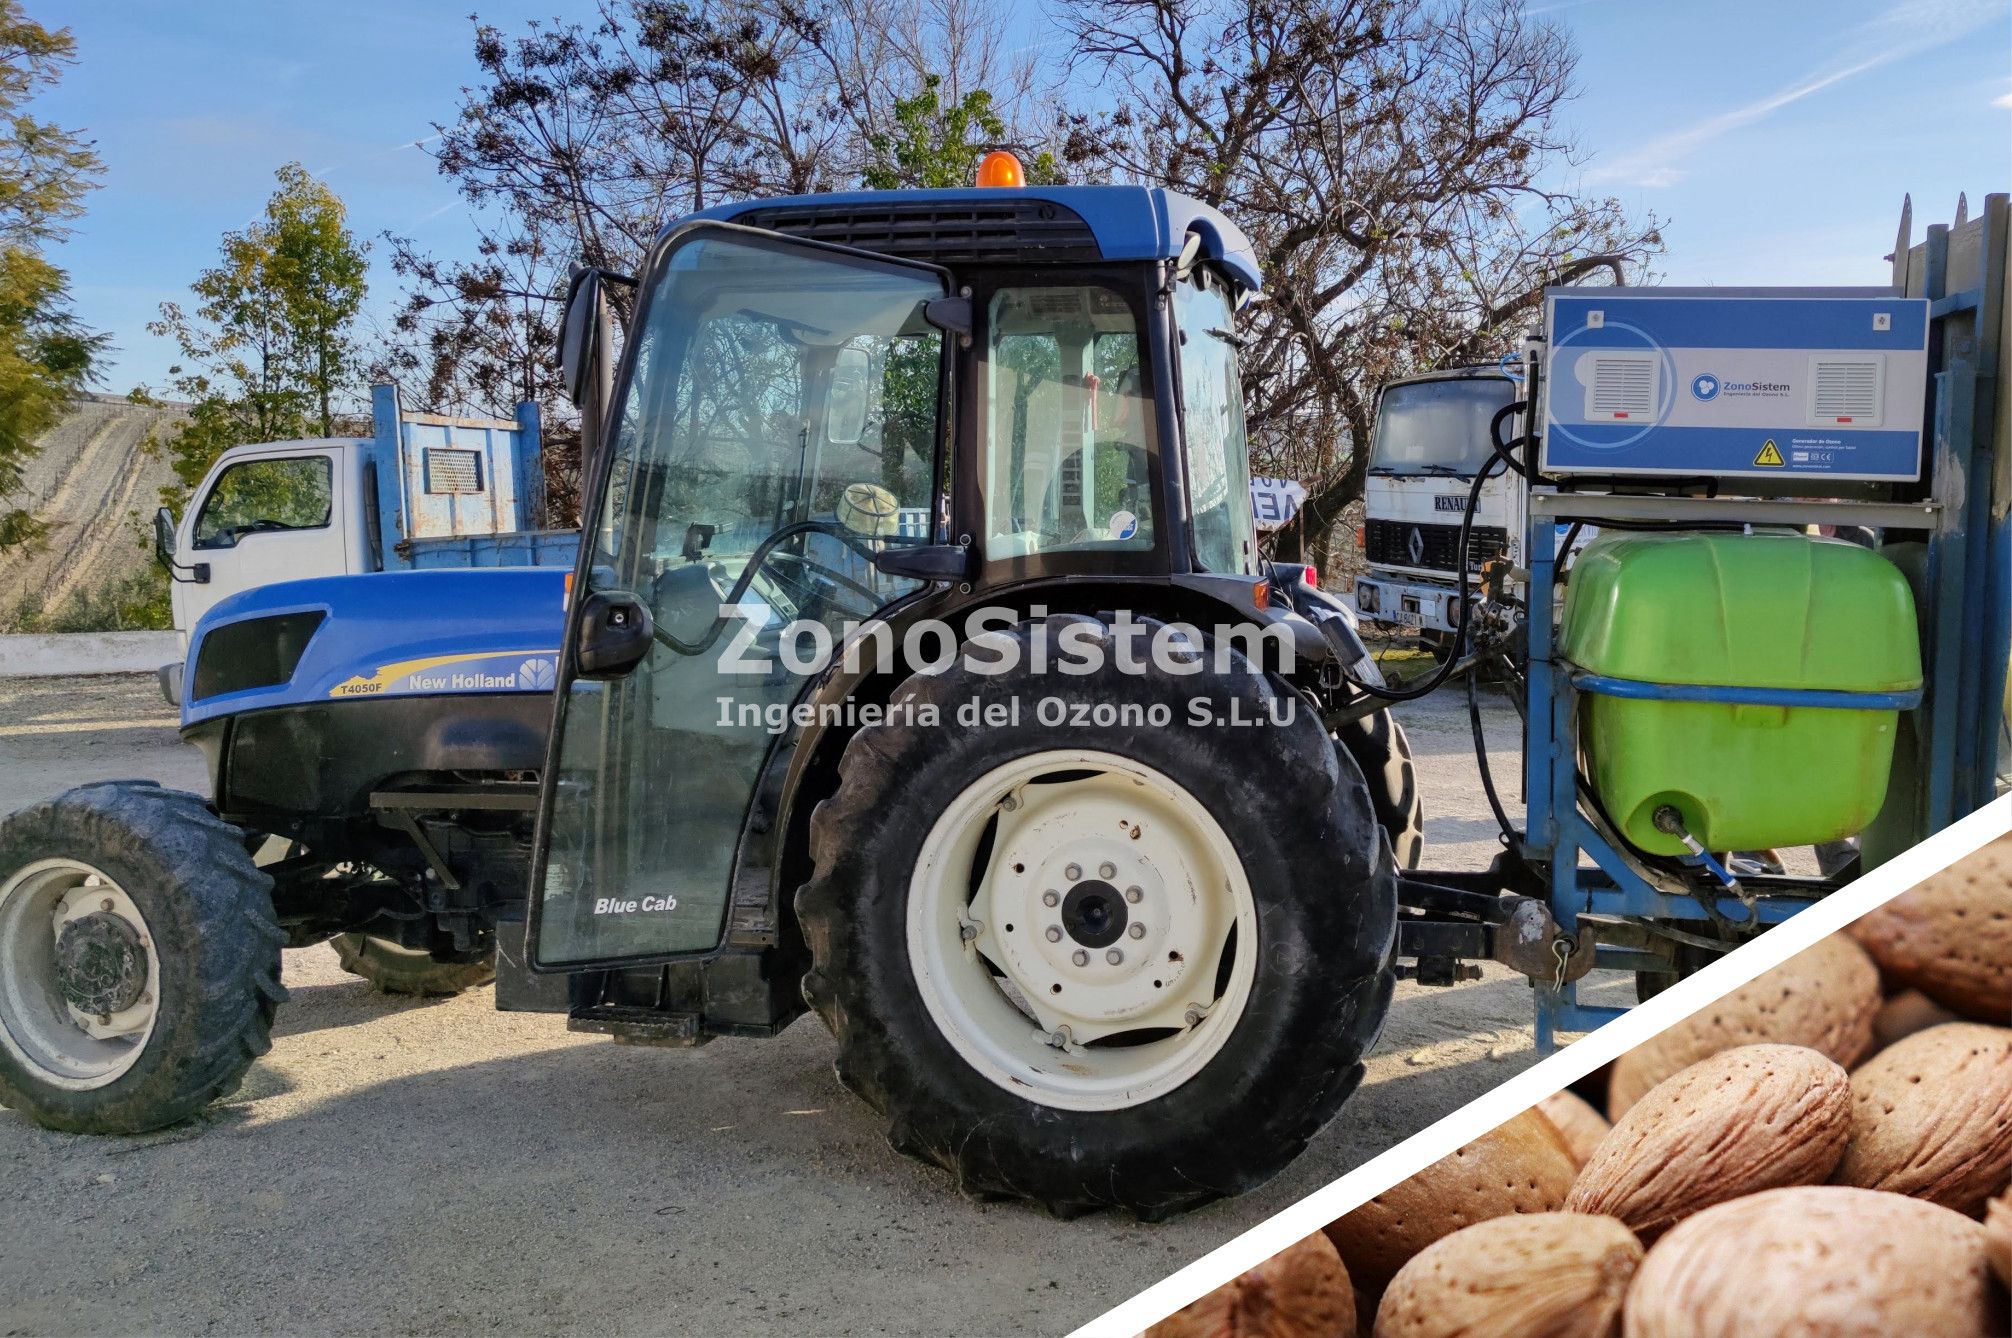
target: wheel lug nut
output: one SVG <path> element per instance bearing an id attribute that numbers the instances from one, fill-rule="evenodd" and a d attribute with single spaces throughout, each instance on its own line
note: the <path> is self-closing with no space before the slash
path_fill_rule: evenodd
<path id="1" fill-rule="evenodd" d="M 1100 865 L 1099 871 L 1100 877 L 1107 880 L 1116 876 L 1116 868 L 1114 863 L 1106 862 Z"/>
<path id="2" fill-rule="evenodd" d="M 1058 892 L 1052 889 L 1045 891 L 1042 895 L 1042 905 L 1049 907 L 1053 907 L 1059 904 L 1061 898 Z"/>
<path id="3" fill-rule="evenodd" d="M 1138 922 L 1134 922 L 1129 926 L 1128 933 L 1131 938 L 1138 939 L 1144 937 L 1146 933 L 1146 928 L 1144 924 Z"/>
<path id="4" fill-rule="evenodd" d="M 1082 871 L 1080 865 L 1072 863 L 1065 867 L 1064 873 L 1066 878 L 1072 882 L 1080 880 L 1082 875 Z"/>
<path id="5" fill-rule="evenodd" d="M 1116 965 L 1121 964 L 1123 960 L 1123 954 L 1120 949 L 1113 947 L 1106 952 L 1106 960 L 1109 964 Z"/>
<path id="6" fill-rule="evenodd" d="M 1127 902 L 1137 904 L 1142 900 L 1143 894 L 1142 889 L 1136 885 L 1126 888 L 1124 895 Z"/>
<path id="7" fill-rule="evenodd" d="M 1199 1006 L 1190 1005 L 1185 1012 L 1184 1020 L 1187 1025 L 1194 1026 L 1202 1020 L 1203 1014 Z"/>
<path id="8" fill-rule="evenodd" d="M 1089 956 L 1087 950 L 1079 949 L 1073 953 L 1072 958 L 1073 963 L 1079 967 L 1086 966 L 1089 961 Z"/>
<path id="9" fill-rule="evenodd" d="M 114 904 L 111 898 L 105 898 L 101 900 L 100 907 L 101 911 L 110 912 L 113 908 Z"/>
<path id="10" fill-rule="evenodd" d="M 1063 933 L 1062 929 L 1058 926 L 1050 926 L 1045 930 L 1046 938 L 1051 942 L 1059 942 L 1062 937 Z"/>

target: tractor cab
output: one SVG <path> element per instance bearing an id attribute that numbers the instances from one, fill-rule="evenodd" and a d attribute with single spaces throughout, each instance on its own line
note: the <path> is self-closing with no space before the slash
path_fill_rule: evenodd
<path id="1" fill-rule="evenodd" d="M 1243 235 L 1215 210 L 1166 191 L 1131 186 L 840 194 L 718 207 L 667 227 L 647 259 L 606 417 L 581 572 L 576 642 L 564 662 L 543 886 L 534 901 L 534 959 L 547 969 L 713 952 L 724 942 L 735 897 L 770 894 L 743 847 L 764 768 L 789 764 L 800 698 L 869 626 L 987 601 L 1032 582 L 1230 578 L 1229 597 L 1249 608 L 1259 589 L 1233 323 L 1257 276 Z"/>
<path id="2" fill-rule="evenodd" d="M 499 927 L 499 1007 L 565 1008 L 571 1027 L 659 1045 L 774 1034 L 810 1007 L 837 1036 L 839 1077 L 887 1115 L 896 1145 L 953 1170 L 967 1188 L 1037 1198 L 1064 1212 L 1107 1201 L 1155 1217 L 1248 1187 L 1278 1168 L 1351 1090 L 1390 996 L 1396 908 L 1392 845 L 1416 851 L 1417 793 L 1395 722 L 1331 734 L 1314 703 L 1335 635 L 1275 604 L 1254 543 L 1234 319 L 1259 279 L 1248 243 L 1213 209 L 1163 189 L 1017 187 L 821 196 L 724 206 L 667 227 L 642 267 L 619 369 L 606 369 L 602 275 L 583 274 L 569 303 L 563 361 L 591 443 L 581 561 L 573 580 L 540 813 L 521 969 L 511 928 Z"/>

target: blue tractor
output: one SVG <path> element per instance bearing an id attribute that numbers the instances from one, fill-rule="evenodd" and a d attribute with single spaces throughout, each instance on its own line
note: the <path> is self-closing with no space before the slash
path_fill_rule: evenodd
<path id="1" fill-rule="evenodd" d="M 231 595 L 191 632 L 182 726 L 211 762 L 210 801 L 133 782 L 86 787 L 12 817 L 0 832 L 1 1098 L 56 1128 L 128 1132 L 175 1121 L 231 1088 L 267 1040 L 283 948 L 346 935 L 345 961 L 449 990 L 498 964 L 498 1007 L 565 1011 L 574 1027 L 645 1044 L 773 1035 L 813 1009 L 838 1037 L 840 1078 L 886 1116 L 895 1146 L 952 1170 L 968 1193 L 1030 1197 L 1063 1212 L 1113 1204 L 1152 1218 L 1250 1187 L 1289 1161 L 1356 1086 L 1395 980 L 1396 864 L 1416 862 L 1421 818 L 1402 731 L 1383 713 L 1323 724 L 1369 661 L 1343 616 L 1296 614 L 1299 582 L 1270 578 L 1255 548 L 1233 327 L 1261 279 L 1243 234 L 1217 211 L 1162 189 L 1069 187 L 829 195 L 719 207 L 668 226 L 646 259 L 619 369 L 608 332 L 607 273 L 583 272 L 570 299 L 565 362 L 593 443 L 582 557 L 571 577 L 546 569 L 386 573 L 286 582 Z"/>

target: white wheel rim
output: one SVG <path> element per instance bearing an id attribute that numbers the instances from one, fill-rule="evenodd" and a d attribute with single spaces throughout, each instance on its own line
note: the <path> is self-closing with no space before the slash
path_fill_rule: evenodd
<path id="1" fill-rule="evenodd" d="M 134 900 L 105 872 L 73 859 L 49 859 L 26 865 L 0 886 L 0 1043 L 12 1059 L 44 1084 L 70 1090 L 88 1090 L 108 1085 L 129 1070 L 146 1048 L 158 1015 L 159 962 L 152 933 Z M 66 927 L 103 916 L 107 929 L 129 942 L 136 940 L 145 965 L 137 999 L 113 1011 L 88 1013 L 66 996 L 59 975 L 57 943 Z"/>
<path id="2" fill-rule="evenodd" d="M 955 797 L 926 837 L 910 883 L 906 925 L 911 968 L 931 1018 L 960 1056 L 997 1085 L 1038 1104 L 1073 1110 L 1110 1110 L 1139 1105 L 1170 1093 L 1203 1070 L 1226 1042 L 1249 1002 L 1257 955 L 1257 910 L 1246 874 L 1221 826 L 1189 792 L 1155 769 L 1107 752 L 1052 749 L 997 767 Z"/>

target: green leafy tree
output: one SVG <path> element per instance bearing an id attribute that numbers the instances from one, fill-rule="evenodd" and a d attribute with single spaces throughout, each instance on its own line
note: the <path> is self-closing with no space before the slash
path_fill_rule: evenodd
<path id="1" fill-rule="evenodd" d="M 196 300 L 193 312 L 166 302 L 149 332 L 176 340 L 183 362 L 170 369 L 170 389 L 191 404 L 187 419 L 156 445 L 170 457 L 178 482 L 162 492 L 164 501 L 178 506 L 223 451 L 236 444 L 336 434 L 339 406 L 359 399 L 362 359 L 354 327 L 367 293 L 367 247 L 347 229 L 342 199 L 294 163 L 277 172 L 278 187 L 259 222 L 222 238 L 219 264 L 201 273 L 191 287 Z"/>
<path id="2" fill-rule="evenodd" d="M 102 166 L 89 140 L 30 115 L 25 108 L 38 89 L 54 83 L 74 60 L 74 42 L 68 29 L 49 30 L 27 18 L 17 0 L 0 0 L 0 552 L 40 542 L 47 527 L 25 507 L 8 503 L 21 491 L 26 463 L 37 453 L 39 438 L 62 418 L 105 346 L 105 336 L 87 331 L 68 310 L 68 275 L 48 259 L 44 249 L 66 236 L 68 223 L 79 215 Z"/>
<path id="3" fill-rule="evenodd" d="M 973 185 L 981 157 L 1007 139 L 1010 127 L 995 107 L 993 93 L 980 87 L 945 105 L 942 76 L 932 73 L 912 95 L 893 99 L 891 124 L 866 136 L 869 157 L 860 176 L 866 189 L 952 188 Z M 1030 183 L 1051 184 L 1060 179 L 1060 169 L 1051 150 L 1021 154 Z"/>

